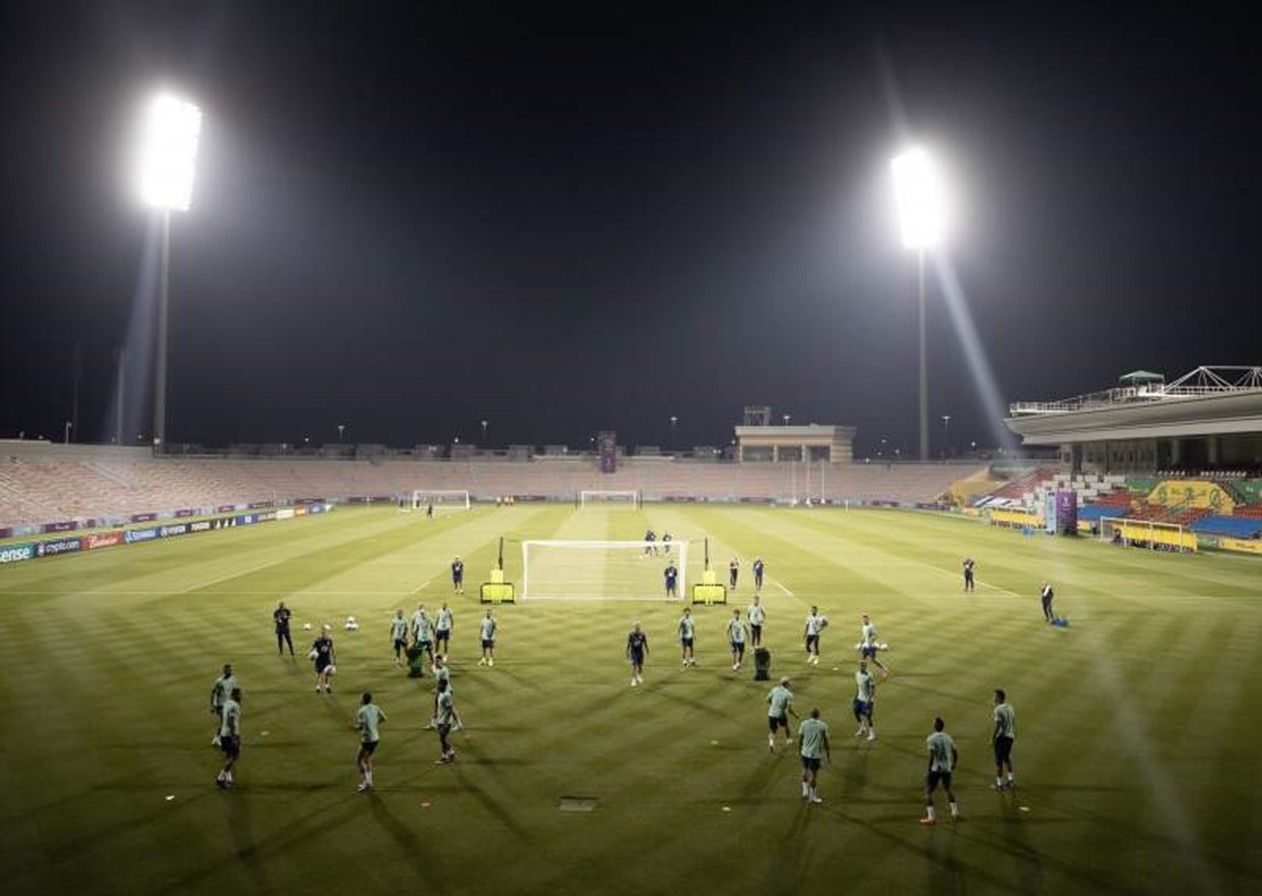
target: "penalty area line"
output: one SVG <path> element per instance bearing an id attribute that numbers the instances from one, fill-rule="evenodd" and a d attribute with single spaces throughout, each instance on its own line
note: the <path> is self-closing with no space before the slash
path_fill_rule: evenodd
<path id="1" fill-rule="evenodd" d="M 769 581 L 791 598 L 796 596 L 793 592 L 774 578 L 768 577 Z"/>

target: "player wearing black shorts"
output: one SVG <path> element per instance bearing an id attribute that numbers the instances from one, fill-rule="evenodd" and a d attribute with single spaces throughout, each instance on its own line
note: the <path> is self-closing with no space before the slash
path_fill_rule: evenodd
<path id="1" fill-rule="evenodd" d="M 963 560 L 963 572 L 964 582 L 963 589 L 966 593 L 975 591 L 975 561 L 970 557 Z"/>
<path id="2" fill-rule="evenodd" d="M 222 789 L 230 788 L 233 784 L 233 771 L 241 750 L 241 729 L 240 725 L 242 693 L 240 688 L 233 688 L 222 708 L 222 719 L 219 737 L 221 749 L 225 756 L 225 762 L 216 779 L 216 784 Z"/>
<path id="3" fill-rule="evenodd" d="M 335 653 L 332 639 L 328 636 L 332 626 L 323 624 L 321 636 L 313 642 L 312 650 L 316 679 L 316 692 L 331 693 L 331 677 L 335 668 Z"/>
<path id="4" fill-rule="evenodd" d="M 463 587 L 464 563 L 458 555 L 453 561 L 451 565 L 451 573 L 454 592 L 460 594 L 464 593 Z"/>
<path id="5" fill-rule="evenodd" d="M 643 682 L 642 676 L 644 659 L 648 652 L 648 642 L 646 633 L 642 631 L 641 624 L 637 620 L 628 635 L 626 653 L 631 665 L 631 686 L 635 687 Z"/>
<path id="6" fill-rule="evenodd" d="M 278 654 L 283 655 L 283 646 L 287 643 L 291 656 L 295 655 L 290 629 L 291 618 L 292 614 L 283 601 L 280 601 L 277 608 L 273 613 L 276 638 L 278 647 Z"/>
<path id="7" fill-rule="evenodd" d="M 992 737 L 996 767 L 996 790 L 1003 790 L 1005 786 L 1003 775 L 1004 765 L 1008 768 L 1006 787 L 1011 788 L 1015 787 L 1015 774 L 1011 754 L 1015 739 L 1015 711 L 1006 701 L 1006 692 L 1002 689 L 995 689 L 994 694 L 995 707 L 993 716 L 995 725 Z"/>
<path id="8" fill-rule="evenodd" d="M 926 816 L 919 821 L 924 825 L 936 825 L 936 819 L 933 796 L 940 783 L 946 791 L 953 820 L 958 820 L 960 816 L 952 785 L 953 770 L 958 763 L 958 752 L 951 736 L 944 731 L 945 724 L 941 716 L 934 719 L 934 730 L 926 740 L 929 758 L 925 784 L 926 806 Z"/>

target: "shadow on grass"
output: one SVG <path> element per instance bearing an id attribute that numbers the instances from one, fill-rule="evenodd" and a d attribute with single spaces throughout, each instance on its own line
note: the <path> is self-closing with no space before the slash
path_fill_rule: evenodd
<path id="1" fill-rule="evenodd" d="M 422 842 L 409 827 L 399 821 L 375 793 L 370 793 L 367 798 L 375 821 L 400 849 L 401 853 L 412 866 L 417 876 L 417 881 L 425 881 L 426 889 L 431 891 L 444 892 L 446 888 L 442 873 L 442 865 L 432 856 L 427 856 Z"/>

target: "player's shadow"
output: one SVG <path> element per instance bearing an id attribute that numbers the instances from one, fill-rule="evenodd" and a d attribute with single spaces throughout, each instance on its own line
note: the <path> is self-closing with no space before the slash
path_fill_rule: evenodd
<path id="1" fill-rule="evenodd" d="M 530 832 L 520 824 L 513 811 L 509 810 L 505 805 L 492 797 L 486 788 L 481 787 L 473 780 L 462 772 L 458 763 L 455 767 L 455 772 L 464 787 L 466 793 L 470 795 L 517 837 L 521 842 L 530 842 Z"/>
<path id="2" fill-rule="evenodd" d="M 423 843 L 410 828 L 398 820 L 376 793 L 368 793 L 368 799 L 374 820 L 383 831 L 395 842 L 402 854 L 412 866 L 417 876 L 417 880 L 424 880 L 428 889 L 437 893 L 447 892 L 441 863 L 435 860 L 436 856 L 426 856 L 426 851 Z"/>
<path id="3" fill-rule="evenodd" d="M 225 800 L 235 852 L 237 857 L 247 870 L 253 880 L 253 889 L 257 892 L 267 892 L 272 889 L 267 877 L 265 864 L 260 857 L 260 844 L 256 842 L 253 828 L 251 807 L 252 801 L 248 798 L 243 799 L 229 794 Z"/>

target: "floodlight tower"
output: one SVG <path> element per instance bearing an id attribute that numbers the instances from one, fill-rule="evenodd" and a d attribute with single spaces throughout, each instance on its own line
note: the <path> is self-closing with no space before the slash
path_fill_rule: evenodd
<path id="1" fill-rule="evenodd" d="M 138 169 L 139 196 L 143 204 L 162 213 L 160 272 L 153 445 L 156 453 L 166 449 L 166 418 L 169 314 L 169 268 L 171 211 L 188 211 L 191 203 L 196 156 L 200 134 L 202 113 L 198 106 L 163 92 L 152 99 L 145 111 Z"/>
<path id="2" fill-rule="evenodd" d="M 909 149 L 891 161 L 903 246 L 917 251 L 919 318 L 919 453 L 921 462 L 928 460 L 928 412 L 926 342 L 925 253 L 941 241 L 944 221 L 942 185 L 937 168 L 932 159 L 923 149 Z"/>

